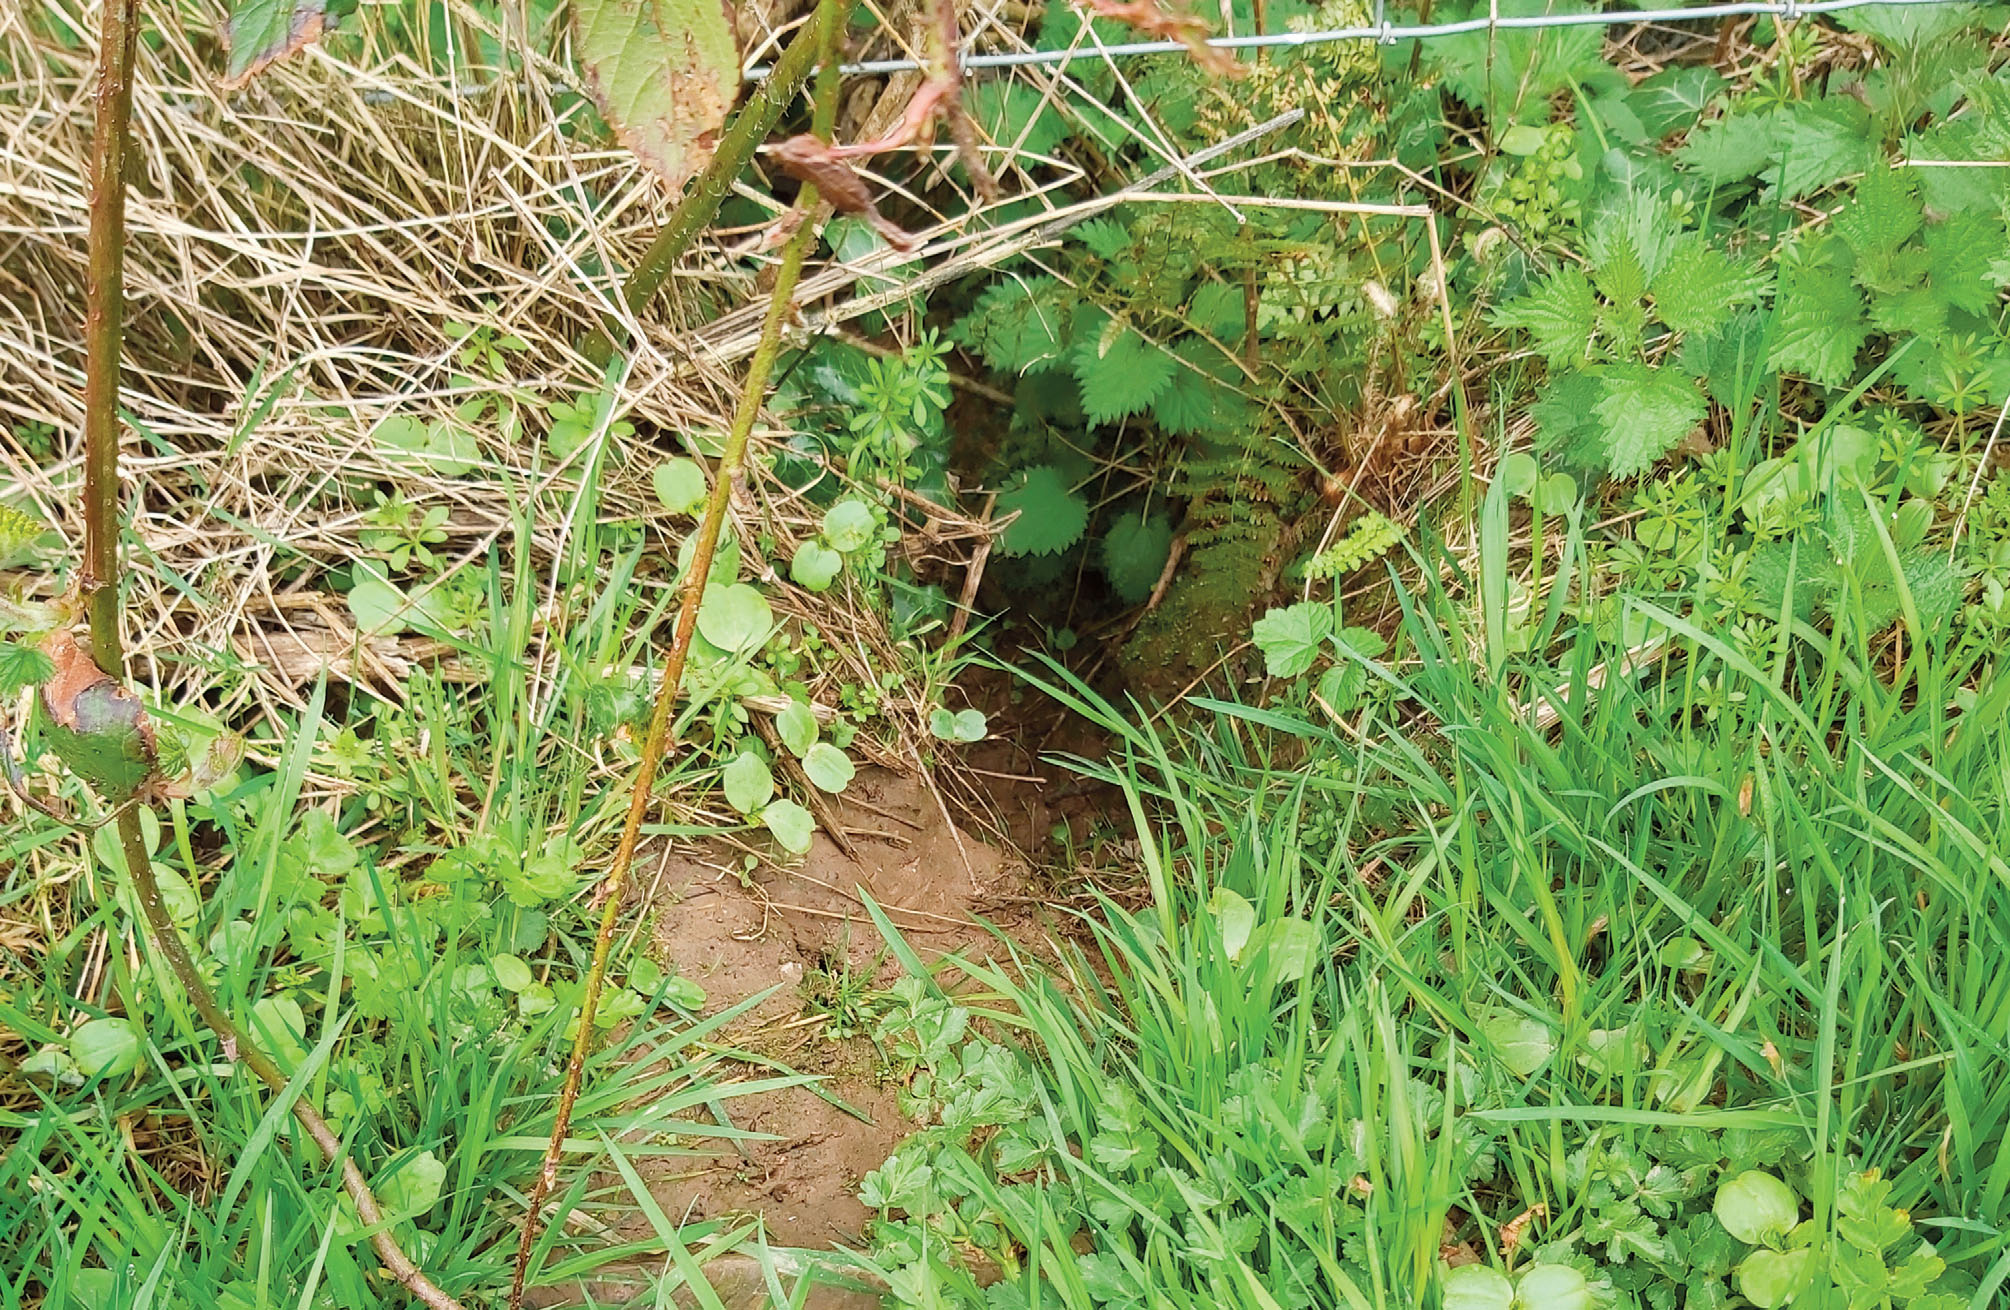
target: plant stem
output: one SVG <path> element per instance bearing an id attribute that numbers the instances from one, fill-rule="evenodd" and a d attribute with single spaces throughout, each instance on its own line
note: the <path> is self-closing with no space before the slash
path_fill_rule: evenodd
<path id="1" fill-rule="evenodd" d="M 527 1268 L 542 1225 L 542 1207 L 553 1188 L 593 1037 L 595 1016 L 626 883 L 650 801 L 659 761 L 668 747 L 672 708 L 680 689 L 701 602 L 730 500 L 779 349 L 782 325 L 816 229 L 808 217 L 816 210 L 816 188 L 805 184 L 797 203 L 805 219 L 784 249 L 757 349 L 752 357 L 701 520 L 663 672 L 633 784 L 622 833 L 608 874 L 598 892 L 603 904 L 589 970 L 585 977 L 575 1037 L 540 1173 L 532 1187 L 508 1303 L 509 1310 L 520 1310 Z M 821 79 L 815 119 L 818 135 L 828 141 L 835 112 L 833 49 L 840 2 L 820 0 L 814 25 L 827 41 L 824 70 L 832 76 Z"/>
<path id="2" fill-rule="evenodd" d="M 86 320 L 84 558 L 76 589 L 85 604 L 94 663 L 122 682 L 125 665 L 121 631 L 119 536 L 121 523 L 118 464 L 121 442 L 119 411 L 123 315 L 124 187 L 140 0 L 105 0 L 94 91 L 96 115 L 91 156 Z M 165 908 L 145 844 L 138 805 L 119 807 L 115 823 L 126 865 L 153 947 L 165 958 L 199 1015 L 241 1062 L 278 1095 L 287 1091 L 287 1075 L 240 1031 L 207 988 Z M 338 1164 L 361 1223 L 377 1229 L 371 1241 L 387 1268 L 415 1298 L 436 1310 L 461 1310 L 458 1304 L 412 1263 L 391 1234 L 367 1181 L 328 1125 L 303 1098 L 295 1096 L 290 1109 L 327 1160 Z"/>
<path id="3" fill-rule="evenodd" d="M 699 175 L 622 285 L 622 299 L 631 313 L 639 311 L 654 296 L 698 233 L 711 224 L 731 187 L 790 102 L 826 43 L 835 53 L 834 33 L 825 33 L 825 7 L 819 6 L 814 16 L 794 36 L 774 64 L 771 73 L 734 118 L 704 171 Z M 613 354 L 619 324 L 611 318 L 582 344 L 582 353 L 597 366 L 605 366 Z"/>
<path id="4" fill-rule="evenodd" d="M 119 492 L 117 463 L 121 442 L 119 399 L 123 317 L 124 187 L 138 21 L 138 0 L 106 0 L 103 10 L 94 95 L 96 113 L 89 171 L 89 241 L 86 325 L 84 551 L 77 591 L 86 605 L 95 663 L 116 677 L 123 677 L 119 607 Z"/>

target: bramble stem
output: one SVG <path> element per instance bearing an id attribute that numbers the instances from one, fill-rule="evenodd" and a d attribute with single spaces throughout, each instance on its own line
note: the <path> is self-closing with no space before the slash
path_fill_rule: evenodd
<path id="1" fill-rule="evenodd" d="M 781 116 L 827 43 L 834 55 L 836 44 L 824 30 L 825 14 L 821 6 L 811 20 L 798 31 L 775 62 L 771 72 L 737 114 L 703 170 L 639 260 L 622 287 L 623 300 L 630 312 L 638 312 L 656 293 L 696 236 L 712 223 L 732 185 Z M 610 319 L 582 344 L 582 352 L 596 366 L 604 366 L 613 355 L 619 325 Z"/>
<path id="2" fill-rule="evenodd" d="M 797 203 L 806 218 L 785 247 L 758 346 L 752 357 L 699 526 L 690 571 L 684 582 L 672 639 L 634 780 L 622 833 L 610 869 L 598 892 L 602 909 L 589 970 L 585 977 L 575 1037 L 540 1173 L 532 1187 L 508 1303 L 509 1310 L 520 1310 L 527 1268 L 542 1225 L 544 1204 L 556 1183 L 558 1167 L 592 1043 L 595 1016 L 626 883 L 650 801 L 659 761 L 668 747 L 672 707 L 679 692 L 701 602 L 730 501 L 779 350 L 782 325 L 816 229 L 808 219 L 816 204 L 816 188 L 805 184 Z M 835 114 L 834 88 L 820 83 L 815 119 L 818 135 L 828 141 Z M 837 0 L 820 0 L 815 25 L 833 47 L 840 5 Z M 834 61 L 826 56 L 822 65 L 834 74 Z"/>
<path id="3" fill-rule="evenodd" d="M 119 410 L 123 316 L 124 196 L 139 0 L 105 0 L 93 98 L 96 106 L 90 175 L 88 278 L 86 317 L 84 560 L 76 588 L 86 607 L 93 661 L 123 683 L 125 667 L 121 628 L 119 534 L 121 525 L 118 462 L 122 437 Z M 277 1095 L 287 1089 L 286 1074 L 242 1033 L 210 993 L 168 914 L 146 849 L 138 804 L 120 805 L 115 822 L 127 870 L 154 949 L 165 959 L 202 1019 L 248 1068 Z M 344 1185 L 363 1225 L 378 1228 L 370 1240 L 387 1268 L 415 1298 L 436 1310 L 460 1310 L 459 1305 L 413 1264 L 391 1234 L 367 1181 L 323 1118 L 302 1097 L 295 1096 L 291 1111 L 328 1161 L 340 1164 Z"/>

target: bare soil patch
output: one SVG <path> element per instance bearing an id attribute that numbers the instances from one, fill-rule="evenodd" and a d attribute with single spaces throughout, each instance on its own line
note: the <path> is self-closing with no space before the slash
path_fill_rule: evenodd
<path id="1" fill-rule="evenodd" d="M 873 898 L 924 960 L 955 953 L 985 959 L 1006 948 L 997 933 L 1035 953 L 1046 955 L 1048 926 L 1029 892 L 1026 862 L 954 825 L 925 780 L 880 769 L 864 769 L 834 808 L 857 853 L 856 862 L 820 831 L 806 860 L 786 867 L 764 862 L 749 872 L 731 854 L 668 848 L 658 856 L 646 910 L 655 921 L 654 948 L 660 962 L 705 987 L 712 1011 L 776 988 L 726 1033 L 727 1042 L 820 1078 L 818 1089 L 802 1087 L 727 1099 L 722 1106 L 734 1126 L 773 1138 L 660 1167 L 652 1189 L 673 1219 L 759 1215 L 774 1246 L 817 1248 L 861 1243 L 870 1214 L 855 1198 L 857 1184 L 911 1132 L 869 1035 L 832 1040 L 828 1014 L 814 1003 L 840 976 L 874 989 L 889 986 L 900 973 L 866 910 L 862 894 Z"/>

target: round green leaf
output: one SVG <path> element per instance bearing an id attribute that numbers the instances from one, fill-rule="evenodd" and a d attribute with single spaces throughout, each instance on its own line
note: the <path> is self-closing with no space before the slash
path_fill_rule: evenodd
<path id="1" fill-rule="evenodd" d="M 806 854 L 810 849 L 815 827 L 814 818 L 808 810 L 792 801 L 781 799 L 771 803 L 761 813 L 762 822 L 786 850 L 798 855 Z"/>
<path id="2" fill-rule="evenodd" d="M 1442 1281 L 1442 1310 L 1510 1310 L 1514 1297 L 1514 1290 L 1507 1277 L 1489 1265 L 1473 1264 L 1450 1270 Z"/>
<path id="3" fill-rule="evenodd" d="M 938 708 L 930 712 L 929 725 L 931 734 L 941 740 L 959 743 L 973 743 L 983 741 L 988 734 L 988 720 L 981 710 L 969 708 L 953 713 L 945 708 Z"/>
<path id="4" fill-rule="evenodd" d="M 751 751 L 741 751 L 723 770 L 722 781 L 727 802 L 740 814 L 750 815 L 760 810 L 774 794 L 773 776 L 767 763 Z"/>
<path id="5" fill-rule="evenodd" d="M 703 470 L 694 460 L 684 457 L 676 457 L 657 465 L 652 471 L 652 485 L 659 501 L 669 513 L 680 515 L 692 513 L 706 498 L 708 488 Z"/>
<path id="6" fill-rule="evenodd" d="M 1788 1185 L 1775 1176 L 1758 1170 L 1747 1170 L 1719 1187 L 1712 1210 L 1725 1229 L 1739 1241 L 1755 1245 L 1776 1238 L 1790 1229 L 1799 1221 L 1799 1202 Z"/>
<path id="7" fill-rule="evenodd" d="M 790 576 L 792 581 L 814 592 L 821 592 L 829 588 L 843 569 L 843 555 L 814 540 L 809 540 L 799 546 L 790 564 Z"/>
<path id="8" fill-rule="evenodd" d="M 1499 147 L 1503 153 L 1514 156 L 1530 156 L 1541 150 L 1547 138 L 1547 128 L 1540 126 L 1516 123 L 1508 127 L 1498 138 Z"/>
<path id="9" fill-rule="evenodd" d="M 1528 1077 L 1543 1065 L 1555 1051 L 1555 1039 L 1546 1025 L 1517 1011 L 1505 1009 L 1486 1009 L 1475 1015 L 1477 1027 L 1498 1059 L 1519 1077 Z"/>
<path id="10" fill-rule="evenodd" d="M 1527 452 L 1517 451 L 1508 454 L 1500 460 L 1496 470 L 1496 477 L 1500 480 L 1509 496 L 1517 498 L 1526 498 L 1535 489 L 1540 477 L 1540 469 L 1536 458 Z"/>
<path id="11" fill-rule="evenodd" d="M 297 1066 L 306 1059 L 308 1052 L 305 1044 L 307 1025 L 301 1006 L 288 995 L 265 996 L 253 1005 L 248 1035 L 253 1042 L 281 1062 L 282 1066 Z"/>
<path id="12" fill-rule="evenodd" d="M 521 958 L 513 954 L 501 953 L 492 957 L 488 963 L 497 984 L 509 992 L 521 992 L 535 981 L 533 972 Z"/>
<path id="13" fill-rule="evenodd" d="M 69 1037 L 69 1054 L 78 1071 L 87 1079 L 95 1077 L 118 1078 L 134 1072 L 141 1064 L 143 1047 L 140 1034 L 129 1019 L 108 1017 L 89 1020 L 77 1026 Z"/>
<path id="14" fill-rule="evenodd" d="M 1264 962 L 1272 983 L 1289 983 L 1303 978 L 1313 971 L 1321 956 L 1323 948 L 1319 932 L 1313 924 L 1301 918 L 1286 916 L 1260 925 L 1250 935 L 1247 956 L 1252 961 Z"/>
<path id="15" fill-rule="evenodd" d="M 823 536 L 832 548 L 842 553 L 848 554 L 864 548 L 875 538 L 877 526 L 876 517 L 866 503 L 855 498 L 847 498 L 836 503 L 825 513 L 823 521 Z"/>
<path id="16" fill-rule="evenodd" d="M 431 1150 L 426 1150 L 400 1163 L 392 1173 L 378 1182 L 376 1190 L 383 1209 L 392 1214 L 407 1217 L 416 1217 L 431 1209 L 440 1197 L 446 1177 L 446 1167 Z"/>
<path id="17" fill-rule="evenodd" d="M 1228 888 L 1216 888 L 1207 902 L 1209 914 L 1214 918 L 1230 961 L 1240 961 L 1256 925 L 1256 913 L 1252 904 L 1244 897 Z"/>
<path id="18" fill-rule="evenodd" d="M 799 758 L 803 756 L 817 740 L 819 730 L 816 717 L 809 705 L 800 700 L 791 699 L 789 705 L 776 716 L 775 722 L 778 735 L 786 749 Z"/>
<path id="19" fill-rule="evenodd" d="M 1594 1298 L 1585 1276 L 1574 1267 L 1552 1264 L 1534 1264 L 1522 1274 L 1514 1304 L 1517 1310 L 1592 1310 Z"/>
<path id="20" fill-rule="evenodd" d="M 1751 1253 L 1737 1267 L 1736 1282 L 1739 1292 L 1761 1310 L 1770 1310 L 1788 1303 L 1805 1283 L 1811 1252 L 1807 1249 L 1782 1252 L 1762 1248 Z"/>
<path id="21" fill-rule="evenodd" d="M 706 1001 L 706 991 L 700 984 L 679 975 L 669 979 L 664 995 L 667 1001 L 685 1010 L 694 1012 L 702 1009 Z"/>
<path id="22" fill-rule="evenodd" d="M 840 793 L 850 784 L 856 772 L 851 761 L 842 750 L 827 742 L 817 742 L 801 757 L 804 771 L 814 785 L 826 792 Z"/>
<path id="23" fill-rule="evenodd" d="M 355 567 L 354 582 L 346 599 L 348 607 L 360 633 L 364 635 L 395 634 L 405 629 L 405 616 L 411 612 L 405 595 L 373 565 L 360 562 Z"/>
<path id="24" fill-rule="evenodd" d="M 713 585 L 706 588 L 697 619 L 698 631 L 715 646 L 726 652 L 741 653 L 757 647 L 766 640 L 773 628 L 773 614 L 768 602 L 758 589 L 746 583 L 733 583 L 722 586 Z"/>
<path id="25" fill-rule="evenodd" d="M 740 544 L 733 534 L 725 533 L 717 541 L 713 560 L 708 573 L 708 586 L 720 585 L 738 577 L 741 560 Z M 677 567 L 679 579 L 688 573 L 694 563 L 698 533 L 686 535 L 679 545 Z"/>

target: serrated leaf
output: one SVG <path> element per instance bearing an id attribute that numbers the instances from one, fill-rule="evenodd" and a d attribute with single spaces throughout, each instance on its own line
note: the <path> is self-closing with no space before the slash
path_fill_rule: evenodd
<path id="1" fill-rule="evenodd" d="M 1601 371 L 1604 393 L 1596 408 L 1602 426 L 1607 469 L 1611 477 L 1623 478 L 1642 473 L 1701 422 L 1706 413 L 1706 406 L 1691 380 L 1676 370 L 1651 368 L 1635 364 L 1621 364 Z"/>
<path id="2" fill-rule="evenodd" d="M 1595 409 L 1606 393 L 1598 374 L 1587 370 L 1565 372 L 1551 377 L 1530 409 L 1545 453 L 1575 467 L 1604 469 L 1606 457 Z"/>
<path id="3" fill-rule="evenodd" d="M 28 513 L 10 506 L 0 505 L 0 563 L 27 549 L 46 531 L 46 526 Z"/>
<path id="4" fill-rule="evenodd" d="M 0 640 L 0 700 L 9 700 L 24 687 L 39 684 L 53 676 L 55 669 L 53 661 L 43 652 L 33 647 L 11 641 Z"/>
<path id="5" fill-rule="evenodd" d="M 834 794 L 843 792 L 855 775 L 855 766 L 843 750 L 828 742 L 816 742 L 802 756 L 801 761 L 805 775 L 818 789 Z"/>
<path id="6" fill-rule="evenodd" d="M 1498 308 L 1492 317 L 1496 327 L 1521 328 L 1531 333 L 1537 351 L 1553 365 L 1582 361 L 1588 353 L 1597 318 L 1598 301 L 1587 275 L 1573 264 L 1549 276 L 1530 293 Z"/>
<path id="7" fill-rule="evenodd" d="M 1676 153 L 1676 158 L 1686 171 L 1696 176 L 1708 187 L 1723 187 L 1754 176 L 1764 169 L 1771 157 L 1775 134 L 1774 114 L 1770 112 L 1729 114 L 1692 132 L 1685 143 Z"/>
<path id="8" fill-rule="evenodd" d="M 1594 27 L 1561 26 L 1547 29 L 1523 28 L 1467 33 L 1440 38 L 1424 47 L 1426 56 L 1442 73 L 1447 88 L 1464 103 L 1481 111 L 1493 122 L 1536 116 L 1547 118 L 1547 101 L 1560 90 L 1609 74 L 1610 68 L 1601 57 L 1603 37 Z M 1548 0 L 1501 0 L 1496 11 L 1503 16 L 1534 17 L 1557 8 Z"/>
<path id="9" fill-rule="evenodd" d="M 958 322 L 952 335 L 961 343 L 977 351 L 989 366 L 1002 372 L 1020 374 L 1057 362 L 1064 352 L 1069 317 L 1061 283 L 1052 277 L 1010 278 L 993 285 L 980 296 L 971 312 Z"/>
<path id="10" fill-rule="evenodd" d="M 1696 122 L 1711 103 L 1729 84 L 1715 69 L 1702 65 L 1686 65 L 1666 69 L 1649 77 L 1633 88 L 1627 97 L 1627 102 L 1650 135 L 1657 139 L 1683 126 Z"/>
<path id="11" fill-rule="evenodd" d="M 2010 246 L 2001 217 L 1991 214 L 1970 212 L 1957 214 L 1926 229 L 1924 240 L 1931 288 L 1935 296 L 1950 308 L 1975 315 L 1987 314 L 1996 306 L 2007 272 L 2002 263 L 2006 246 Z"/>
<path id="12" fill-rule="evenodd" d="M 1869 336 L 1860 292 L 1847 274 L 1825 263 L 1806 259 L 1791 261 L 1782 274 L 1776 309 L 1773 346 L 1767 363 L 1775 369 L 1799 372 L 1824 386 L 1842 386 L 1854 373 L 1856 356 Z"/>
<path id="13" fill-rule="evenodd" d="M 1015 78 L 988 78 L 973 82 L 966 90 L 971 117 L 982 127 L 988 137 L 997 145 L 1035 155 L 1050 155 L 1068 135 L 1068 128 L 1052 99 L 1038 88 Z"/>
<path id="14" fill-rule="evenodd" d="M 1161 429 L 1172 436 L 1233 430 L 1242 421 L 1247 402 L 1223 379 L 1226 362 L 1220 348 L 1198 336 L 1181 343 L 1172 350 L 1177 365 L 1168 384 L 1152 402 L 1152 417 Z"/>
<path id="15" fill-rule="evenodd" d="M 1712 248 L 1700 235 L 1692 235 L 1680 241 L 1652 285 L 1657 317 L 1673 331 L 1699 336 L 1715 333 L 1726 324 L 1739 307 L 1759 303 L 1768 288 L 1768 279 L 1753 265 Z"/>
<path id="16" fill-rule="evenodd" d="M 1169 353 L 1131 328 L 1119 326 L 1077 346 L 1070 358 L 1070 367 L 1080 386 L 1082 410 L 1092 423 L 1106 423 L 1145 411 L 1170 383 L 1180 366 Z"/>
<path id="17" fill-rule="evenodd" d="M 717 0 L 573 0 L 573 48 L 590 93 L 619 141 L 675 191 L 704 164 L 741 85 L 741 67 L 729 13 Z"/>
<path id="18" fill-rule="evenodd" d="M 1105 576 L 1119 596 L 1128 604 L 1140 604 L 1149 597 L 1165 568 L 1171 550 L 1173 531 L 1169 520 L 1162 514 L 1141 515 L 1128 513 L 1118 518 L 1103 535 L 1099 559 Z"/>
<path id="19" fill-rule="evenodd" d="M 229 58 L 222 86 L 227 90 L 239 89 L 270 65 L 313 44 L 335 26 L 341 15 L 354 10 L 354 3 L 331 4 L 326 0 L 241 0 L 229 12 L 225 32 Z"/>
<path id="20" fill-rule="evenodd" d="M 1833 230 L 1861 261 L 1881 255 L 1889 256 L 1915 234 L 1923 224 L 1923 208 L 1910 182 L 1881 161 L 1860 180 L 1850 203 L 1832 221 Z"/>
<path id="21" fill-rule="evenodd" d="M 1819 101 L 1795 103 L 1777 111 L 1774 120 L 1779 134 L 1773 155 L 1777 163 L 1764 173 L 1764 180 L 1792 199 L 1802 199 L 1868 169 L 1875 156 L 1875 134 L 1871 129 L 1868 107 L 1851 96 L 1836 94 Z"/>
<path id="22" fill-rule="evenodd" d="M 1273 677 L 1297 677 L 1310 669 L 1335 631 L 1335 623 L 1331 607 L 1319 602 L 1301 602 L 1290 606 L 1271 609 L 1251 627 L 1252 641 L 1263 654 L 1267 673 Z"/>
<path id="23" fill-rule="evenodd" d="M 1072 489 L 1058 470 L 1046 464 L 1026 469 L 999 498 L 996 510 L 1000 516 L 1016 512 L 1019 516 L 1005 529 L 998 542 L 1000 553 L 1009 556 L 1058 554 L 1079 540 L 1087 524 L 1088 512 L 1086 502 Z"/>

